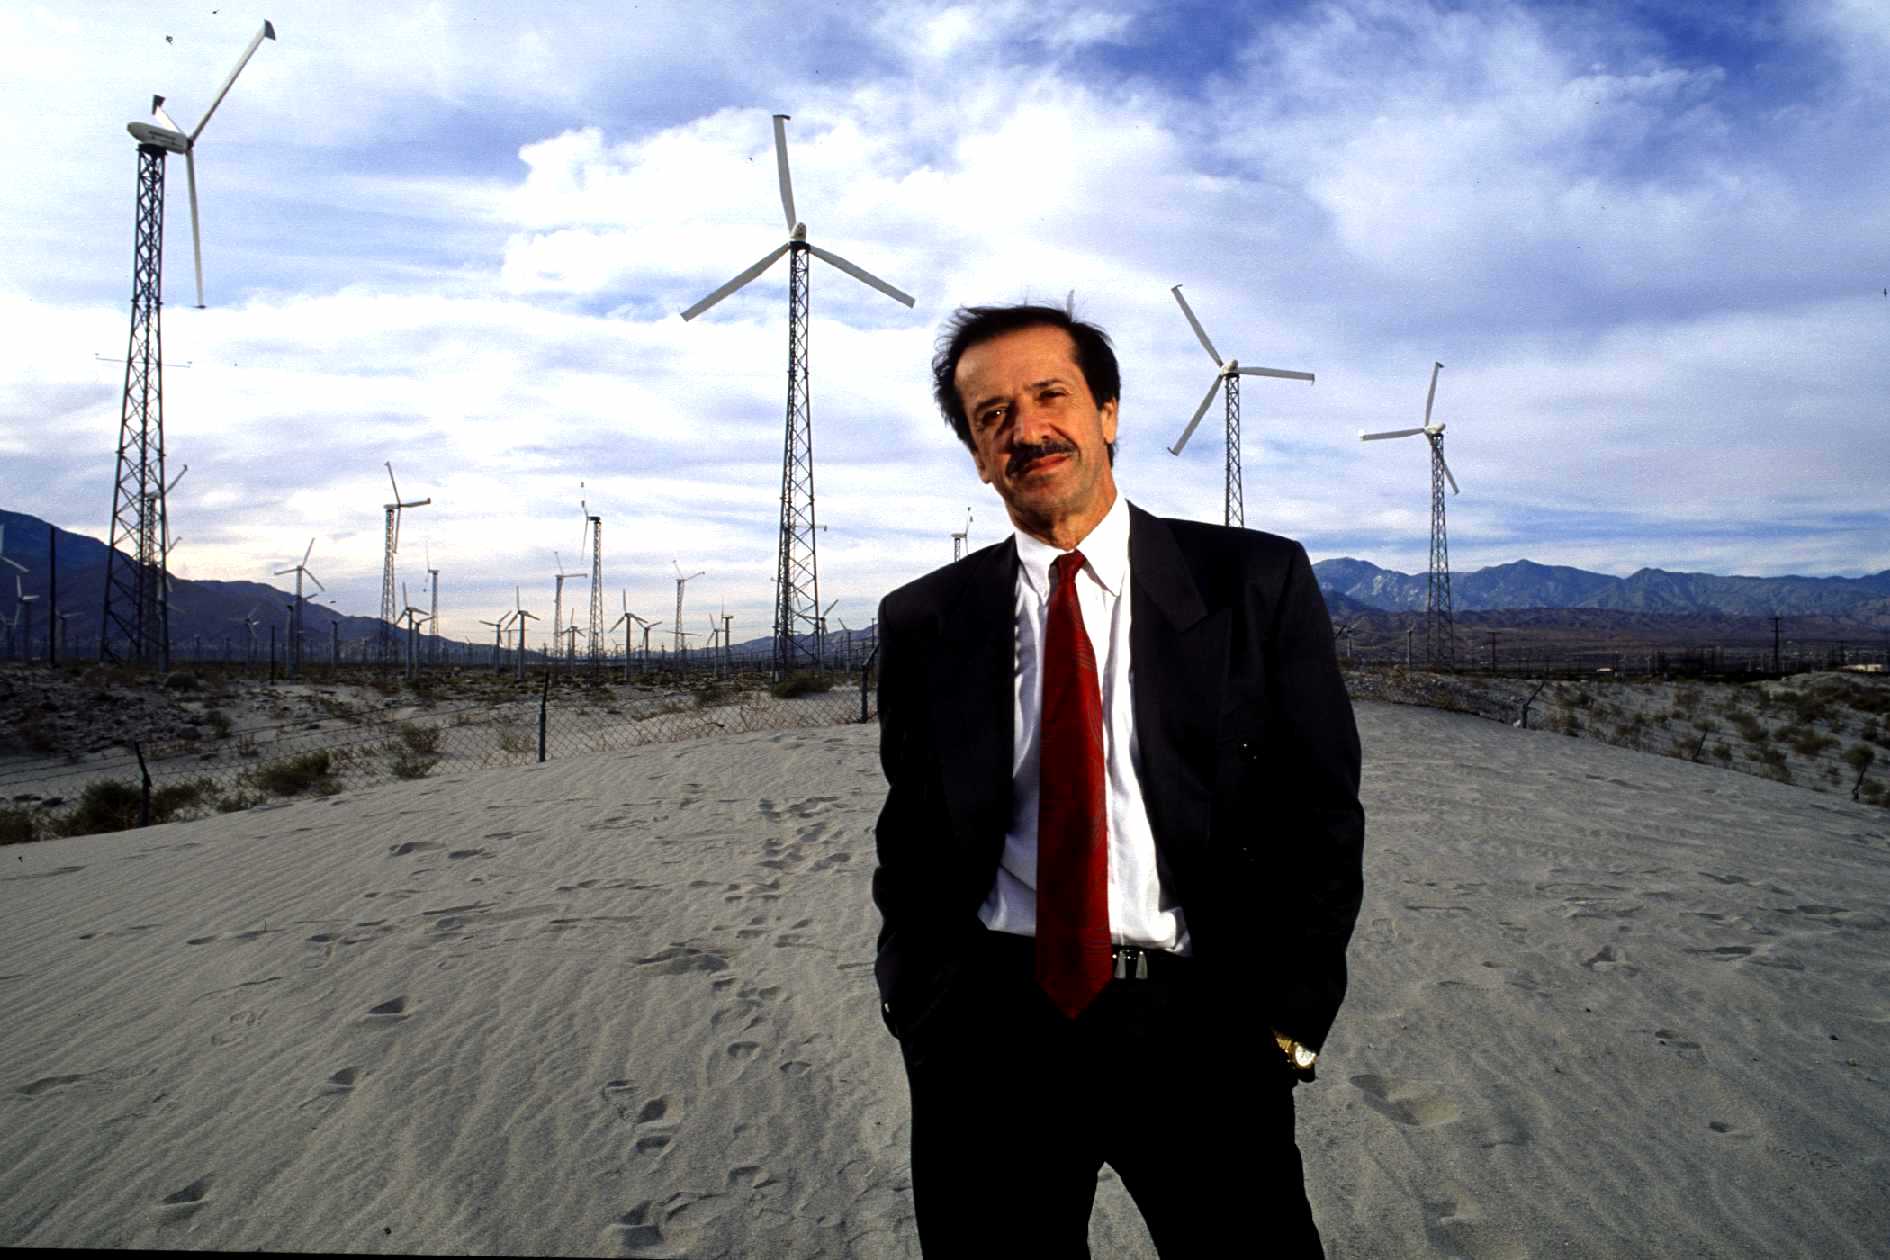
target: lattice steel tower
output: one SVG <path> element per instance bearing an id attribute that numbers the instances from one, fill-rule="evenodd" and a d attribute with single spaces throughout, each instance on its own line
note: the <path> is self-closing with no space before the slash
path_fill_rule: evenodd
<path id="1" fill-rule="evenodd" d="M 99 651 L 100 661 L 127 661 L 168 671 L 170 664 L 165 562 L 168 540 L 162 399 L 161 283 L 166 149 L 143 142 L 138 146 L 137 205 L 130 325 Z"/>
<path id="2" fill-rule="evenodd" d="M 1226 425 L 1224 526 L 1244 527 L 1244 502 L 1240 448 L 1240 388 L 1238 376 L 1228 376 L 1225 388 Z"/>
<path id="3" fill-rule="evenodd" d="M 1427 579 L 1426 640 L 1428 661 L 1433 668 L 1455 669 L 1454 613 L 1452 603 L 1446 529 L 1445 486 L 1448 473 L 1443 456 L 1443 437 L 1440 425 L 1438 432 L 1428 435 L 1432 451 L 1430 561 Z"/>
<path id="4" fill-rule="evenodd" d="M 589 640 L 589 658 L 593 674 L 601 668 L 604 656 L 603 605 L 602 516 L 589 514 L 587 501 L 581 501 L 581 506 L 590 535 L 592 562 L 590 577 Z"/>
<path id="5" fill-rule="evenodd" d="M 816 645 L 795 634 L 803 625 L 809 638 L 816 636 L 819 607 L 810 389 L 808 371 L 809 257 L 806 241 L 796 239 L 789 253 L 789 327 L 787 399 L 777 574 L 777 601 L 774 621 L 772 669 L 777 678 L 815 663 Z"/>

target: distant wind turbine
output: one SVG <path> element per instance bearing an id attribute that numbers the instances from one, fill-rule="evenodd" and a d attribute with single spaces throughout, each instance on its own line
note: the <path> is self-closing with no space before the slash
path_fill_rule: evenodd
<path id="1" fill-rule="evenodd" d="M 1458 493 L 1458 486 L 1444 459 L 1443 444 L 1444 424 L 1431 422 L 1438 372 L 1444 364 L 1434 363 L 1425 409 L 1423 426 L 1375 433 L 1360 433 L 1360 440 L 1367 441 L 1424 435 L 1431 447 L 1431 545 L 1427 584 L 1426 628 L 1427 632 L 1427 662 L 1432 666 L 1454 667 L 1454 625 L 1447 545 L 1444 486 L 1447 481 L 1452 494 Z"/>
<path id="2" fill-rule="evenodd" d="M 1244 527 L 1244 498 L 1240 446 L 1240 375 L 1248 375 L 1314 382 L 1313 373 L 1247 366 L 1243 366 L 1236 360 L 1223 361 L 1181 293 L 1181 286 L 1176 284 L 1171 291 L 1200 343 L 1220 370 L 1176 444 L 1170 448 L 1171 454 L 1179 455 L 1201 421 L 1216 392 L 1224 389 L 1226 422 L 1224 526 Z"/>

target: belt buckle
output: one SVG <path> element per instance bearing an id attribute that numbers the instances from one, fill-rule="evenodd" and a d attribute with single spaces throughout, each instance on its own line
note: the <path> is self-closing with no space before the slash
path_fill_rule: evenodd
<path id="1" fill-rule="evenodd" d="M 1141 947 L 1129 946 L 1116 946 L 1112 951 L 1114 958 L 1113 976 L 1119 979 L 1130 978 L 1128 967 L 1129 958 L 1133 957 L 1135 964 L 1133 979 L 1148 979 L 1148 964 L 1147 951 Z"/>

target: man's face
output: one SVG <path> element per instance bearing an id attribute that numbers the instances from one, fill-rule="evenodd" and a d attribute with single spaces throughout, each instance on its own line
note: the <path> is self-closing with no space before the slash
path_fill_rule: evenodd
<path id="1" fill-rule="evenodd" d="M 1115 490 L 1107 449 L 1117 434 L 1117 402 L 1096 404 L 1077 361 L 1075 343 L 1067 331 L 1051 325 L 1019 329 L 973 346 L 961 357 L 953 380 L 968 419 L 978 474 L 1002 496 L 1014 521 L 1033 534 L 1047 534 L 1064 521 L 1094 525 L 1113 503 Z"/>

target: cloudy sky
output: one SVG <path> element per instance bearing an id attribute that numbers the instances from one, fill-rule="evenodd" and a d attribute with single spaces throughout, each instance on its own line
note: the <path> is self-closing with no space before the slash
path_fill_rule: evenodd
<path id="1" fill-rule="evenodd" d="M 197 153 L 208 308 L 195 310 L 184 165 L 172 159 L 166 244 L 165 411 L 177 569 L 185 577 L 262 580 L 303 553 L 344 612 L 377 610 L 388 460 L 408 498 L 399 563 L 417 603 L 428 561 L 441 571 L 443 630 L 471 638 L 523 588 L 526 606 L 548 615 L 555 567 L 584 568 L 579 500 L 604 517 L 607 604 L 669 619 L 675 562 L 691 573 L 688 623 L 725 604 L 742 639 L 767 632 L 776 550 L 786 366 L 786 262 L 693 323 L 677 313 L 784 240 L 769 115 L 785 112 L 798 212 L 812 239 L 917 296 L 910 310 L 816 261 L 811 342 L 822 595 L 858 627 L 889 588 L 945 561 L 969 509 L 974 546 L 1010 528 L 929 401 L 929 359 L 939 327 L 957 304 L 1066 297 L 1112 334 L 1124 367 L 1119 485 L 1154 512 L 1220 520 L 1223 439 L 1217 406 L 1180 458 L 1167 452 L 1215 374 L 1168 292 L 1178 282 L 1224 356 L 1317 375 L 1316 383 L 1244 380 L 1246 524 L 1302 539 L 1311 553 L 1421 572 L 1428 545 L 1428 456 L 1421 438 L 1361 444 L 1358 432 L 1419 424 L 1433 361 L 1448 458 L 1463 492 L 1448 504 L 1454 570 L 1526 558 L 1625 575 L 1638 568 L 1853 576 L 1890 568 L 1890 258 L 1890 8 L 1875 0 L 1673 4 L 827 4 L 307 4 L 139 3 L 0 7 L 0 59 L 14 112 L 14 165 L 1 185 L 0 505 L 106 538 L 129 312 L 136 152 L 125 123 L 147 118 L 153 92 L 191 129 L 265 16 L 276 25 L 205 131 Z"/>

